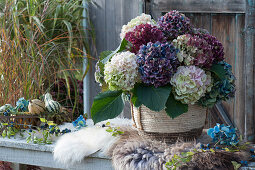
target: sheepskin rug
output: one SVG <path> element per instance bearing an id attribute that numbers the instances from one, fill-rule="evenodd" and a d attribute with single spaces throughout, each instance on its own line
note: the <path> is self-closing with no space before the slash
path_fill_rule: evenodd
<path id="1" fill-rule="evenodd" d="M 140 136 L 136 130 L 132 128 L 130 120 L 117 118 L 98 123 L 94 126 L 87 127 L 75 132 L 63 135 L 57 142 L 54 149 L 54 159 L 68 168 L 77 163 L 82 161 L 86 157 L 99 151 L 102 156 L 107 156 L 112 158 L 113 167 L 117 170 L 142 170 L 146 169 L 157 170 L 165 169 L 165 163 L 173 158 L 175 154 L 179 155 L 183 152 L 191 151 L 195 148 L 199 149 L 200 143 L 208 143 L 210 140 L 205 133 L 196 141 L 190 142 L 182 142 L 180 141 L 172 145 L 168 145 L 162 142 L 152 140 L 148 138 Z M 244 153 L 232 153 L 224 151 L 216 151 L 215 153 L 207 152 L 193 156 L 192 161 L 179 169 L 217 169 L 228 170 L 235 169 L 230 161 L 239 161 L 248 156 Z M 106 131 L 107 127 L 102 127 L 107 121 L 111 122 L 111 126 L 120 127 L 124 134 L 115 137 L 110 133 Z"/>

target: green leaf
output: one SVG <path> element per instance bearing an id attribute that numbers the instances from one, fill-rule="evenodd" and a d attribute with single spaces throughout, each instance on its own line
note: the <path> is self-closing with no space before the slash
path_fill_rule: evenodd
<path id="1" fill-rule="evenodd" d="M 167 100 L 166 104 L 166 108 L 165 110 L 168 115 L 173 119 L 184 113 L 188 111 L 188 105 L 186 104 L 184 104 L 179 101 L 175 100 L 174 96 L 172 95 L 174 94 L 170 94 L 170 95 Z"/>
<path id="2" fill-rule="evenodd" d="M 121 52 L 125 50 L 127 45 L 128 45 L 128 41 L 125 39 L 123 39 L 119 47 L 114 51 L 102 60 L 102 63 L 105 64 L 112 58 L 112 56 L 119 52 Z"/>
<path id="3" fill-rule="evenodd" d="M 213 64 L 210 70 L 210 71 L 214 73 L 222 80 L 224 80 L 225 79 L 226 71 L 224 68 L 224 66 L 220 64 Z"/>
<path id="4" fill-rule="evenodd" d="M 124 134 L 124 132 L 122 131 L 117 131 L 117 133 L 121 135 L 122 134 Z"/>
<path id="5" fill-rule="evenodd" d="M 235 161 L 231 161 L 232 165 L 233 165 L 235 170 L 238 170 L 241 166 L 241 164 L 240 164 Z"/>
<path id="6" fill-rule="evenodd" d="M 107 121 L 106 126 L 110 126 L 110 122 L 108 122 Z"/>
<path id="7" fill-rule="evenodd" d="M 150 109 L 154 111 L 160 111 L 165 108 L 165 105 L 168 97 L 171 91 L 171 87 L 169 86 L 160 87 L 156 88 L 152 86 L 150 86 L 139 85 L 136 90 L 135 93 L 136 93 L 135 96 L 137 96 L 139 101 L 143 104 Z"/>
<path id="8" fill-rule="evenodd" d="M 107 92 L 99 93 L 94 99 L 94 101 L 91 110 L 91 115 L 93 120 L 95 124 L 101 121 L 109 119 L 114 118 L 120 114 L 123 110 L 124 106 L 124 103 L 122 97 L 122 91 L 105 91 Z"/>
<path id="9" fill-rule="evenodd" d="M 193 152 L 187 152 L 187 156 L 192 156 L 196 153 Z"/>
<path id="10" fill-rule="evenodd" d="M 112 54 L 112 51 L 104 51 L 100 53 L 99 59 L 102 60 L 111 54 Z"/>
<path id="11" fill-rule="evenodd" d="M 40 120 L 41 122 L 46 123 L 48 121 L 44 118 L 40 118 Z"/>
<path id="12" fill-rule="evenodd" d="M 134 95 L 133 95 L 131 99 L 132 104 L 136 107 L 140 107 L 142 104 L 138 99 L 138 97 Z"/>

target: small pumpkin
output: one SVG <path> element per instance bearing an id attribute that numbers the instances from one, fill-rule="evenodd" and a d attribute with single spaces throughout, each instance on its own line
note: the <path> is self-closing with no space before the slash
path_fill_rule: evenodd
<path id="1" fill-rule="evenodd" d="M 45 112 L 45 103 L 42 101 L 38 99 L 34 99 L 29 101 L 28 109 L 30 113 L 35 114 L 39 114 Z"/>
<path id="2" fill-rule="evenodd" d="M 44 97 L 45 106 L 48 111 L 48 112 L 53 113 L 59 113 L 61 108 L 61 106 L 59 102 L 53 100 L 51 94 L 47 93 L 46 93 Z"/>
<path id="3" fill-rule="evenodd" d="M 0 107 L 0 112 L 4 112 L 8 110 L 9 109 L 11 109 L 12 111 L 13 107 L 11 104 L 6 104 Z"/>

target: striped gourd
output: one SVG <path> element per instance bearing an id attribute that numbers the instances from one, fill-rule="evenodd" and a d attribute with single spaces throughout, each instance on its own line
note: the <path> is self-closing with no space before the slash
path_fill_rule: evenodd
<path id="1" fill-rule="evenodd" d="M 48 94 L 45 94 L 44 98 L 45 106 L 48 112 L 53 113 L 58 113 L 60 112 L 61 104 L 60 106 L 59 102 L 53 100 L 51 94 L 47 93 Z"/>
<path id="2" fill-rule="evenodd" d="M 34 100 L 30 100 L 29 103 L 28 107 L 29 113 L 35 114 L 39 114 L 45 112 L 45 103 L 42 101 L 38 99 L 32 99 Z"/>

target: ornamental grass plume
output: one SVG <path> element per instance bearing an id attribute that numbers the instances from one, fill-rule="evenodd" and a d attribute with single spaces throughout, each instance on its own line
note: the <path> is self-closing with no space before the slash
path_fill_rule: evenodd
<path id="1" fill-rule="evenodd" d="M 138 69 L 141 76 L 141 79 L 143 83 L 157 87 L 163 86 L 169 83 L 173 75 L 176 71 L 179 64 L 177 57 L 178 50 L 171 44 L 167 43 L 161 43 L 159 42 L 153 43 L 150 42 L 146 45 L 141 46 L 140 50 L 137 56 L 137 62 L 139 67 Z"/>
<path id="2" fill-rule="evenodd" d="M 134 30 L 130 32 L 126 33 L 125 39 L 130 42 L 131 42 L 132 46 L 131 51 L 132 52 L 136 54 L 139 50 L 141 45 L 145 45 L 149 42 L 150 42 L 154 43 L 158 41 L 160 42 L 164 42 L 166 41 L 163 33 L 157 26 L 154 26 L 150 24 L 143 24 L 136 26 Z"/>
<path id="3" fill-rule="evenodd" d="M 140 16 L 138 16 L 130 21 L 127 25 L 123 25 L 121 30 L 120 37 L 122 40 L 126 35 L 126 33 L 133 31 L 136 26 L 143 24 L 150 24 L 154 26 L 158 25 L 157 24 L 156 21 L 153 20 L 150 15 L 142 13 Z"/>
<path id="4" fill-rule="evenodd" d="M 185 35 L 178 36 L 177 39 L 173 40 L 173 45 L 180 50 L 180 53 L 178 55 L 178 60 L 181 62 L 183 62 L 183 64 L 189 66 L 189 65 L 193 65 L 205 68 L 210 68 L 213 63 L 214 59 L 213 57 L 212 46 L 207 43 L 206 40 L 201 38 L 197 36 L 193 36 L 189 34 L 185 34 Z"/>
<path id="5" fill-rule="evenodd" d="M 173 87 L 173 92 L 175 99 L 180 101 L 184 104 L 195 104 L 201 97 L 205 95 L 205 93 L 211 90 L 211 77 L 210 73 L 207 73 L 203 70 L 202 69 L 195 66 L 180 66 L 175 74 L 171 80 L 171 84 Z"/>
<path id="6" fill-rule="evenodd" d="M 167 13 L 159 18 L 158 22 L 157 22 L 160 28 L 163 32 L 165 36 L 166 38 L 167 36 L 167 40 L 171 41 L 176 38 L 180 35 L 187 34 L 192 32 L 192 27 L 193 27 L 190 23 L 190 19 L 183 14 L 182 14 L 175 10 L 174 10 Z"/>
<path id="7" fill-rule="evenodd" d="M 105 81 L 108 85 L 110 90 L 114 91 L 115 90 L 122 90 L 127 91 L 131 90 L 134 86 L 137 80 L 138 74 L 137 67 L 136 58 L 135 54 L 128 51 L 127 52 L 123 52 L 115 54 L 112 58 L 111 61 L 107 62 L 104 69 L 104 79 Z"/>
<path id="8" fill-rule="evenodd" d="M 211 91 L 207 93 L 198 101 L 200 105 L 204 106 L 205 107 L 212 107 L 218 102 L 223 100 L 226 101 L 234 97 L 235 91 L 235 86 L 234 82 L 235 78 L 232 72 L 231 71 L 232 68 L 231 65 L 230 65 L 225 62 L 220 62 L 219 64 L 223 65 L 226 72 L 225 77 L 225 79 L 220 79 L 214 74 L 212 74 L 214 81 Z"/>

